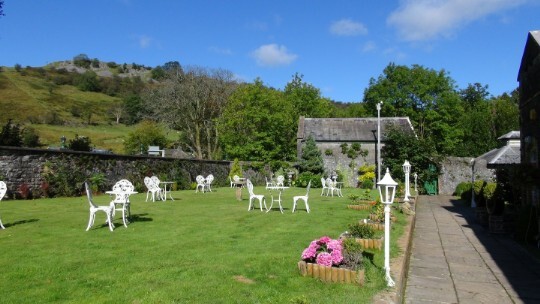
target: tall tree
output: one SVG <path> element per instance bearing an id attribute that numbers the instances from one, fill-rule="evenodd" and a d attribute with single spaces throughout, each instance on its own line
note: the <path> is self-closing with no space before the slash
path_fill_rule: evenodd
<path id="1" fill-rule="evenodd" d="M 285 86 L 284 93 L 285 97 L 294 107 L 294 109 L 298 117 L 301 116 L 316 118 L 323 117 L 328 117 L 332 109 L 331 102 L 327 99 L 321 97 L 320 90 L 312 85 L 303 81 L 303 76 L 296 73 L 291 81 Z"/>
<path id="2" fill-rule="evenodd" d="M 215 159 L 220 156 L 219 134 L 215 122 L 221 116 L 229 95 L 234 91 L 236 84 L 232 73 L 225 70 L 210 70 L 194 67 L 182 73 L 177 69 L 170 68 L 177 72 L 168 74 L 168 78 L 160 83 L 156 88 L 148 90 L 143 96 L 144 105 L 148 112 L 147 119 L 154 119 L 164 122 L 172 129 L 180 132 L 180 145 L 187 151 L 191 151 L 200 159 Z"/>
<path id="3" fill-rule="evenodd" d="M 384 69 L 383 74 L 376 79 L 370 79 L 369 87 L 364 91 L 364 99 L 366 108 L 372 115 L 376 115 L 376 103 L 383 101 L 381 116 L 405 116 L 409 117 L 418 136 L 435 143 L 438 151 L 451 154 L 459 143 L 461 136 L 460 131 L 454 128 L 463 112 L 463 108 L 459 96 L 455 90 L 455 81 L 449 77 L 444 70 L 438 71 L 425 68 L 419 65 L 402 66 L 391 63 Z"/>
<path id="4" fill-rule="evenodd" d="M 293 105 L 287 101 L 282 92 L 264 85 L 260 79 L 256 79 L 254 83 L 240 85 L 236 91 L 232 94 L 226 107 L 219 121 L 219 130 L 226 157 L 231 159 L 236 158 L 244 160 L 269 161 L 276 160 L 295 160 L 295 151 L 296 115 L 294 114 Z"/>
<path id="5" fill-rule="evenodd" d="M 299 168 L 300 172 L 310 172 L 316 174 L 324 174 L 324 163 L 321 151 L 317 147 L 316 143 L 313 137 L 309 135 L 302 150 L 301 160 L 300 158 L 299 163 Z"/>

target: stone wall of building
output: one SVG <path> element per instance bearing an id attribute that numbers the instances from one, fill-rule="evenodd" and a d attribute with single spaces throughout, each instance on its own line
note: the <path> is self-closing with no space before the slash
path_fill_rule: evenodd
<path id="1" fill-rule="evenodd" d="M 218 186 L 229 185 L 228 175 L 230 170 L 231 162 L 227 161 L 212 161 L 188 159 L 182 159 L 142 156 L 132 156 L 83 152 L 5 147 L 0 147 L 0 180 L 4 180 L 8 187 L 8 197 L 11 198 L 48 196 L 60 190 L 53 188 L 68 185 L 82 189 L 82 182 L 99 174 L 104 177 L 103 187 L 110 189 L 115 182 L 122 178 L 126 178 L 133 182 L 138 191 L 146 191 L 143 182 L 144 176 L 154 175 L 158 176 L 163 180 L 175 181 L 179 189 L 189 189 L 194 181 L 197 175 L 204 175 L 213 174 L 215 178 L 214 184 Z"/>
<path id="2" fill-rule="evenodd" d="M 457 185 L 462 182 L 472 182 L 472 174 L 471 157 L 449 157 L 444 159 L 440 165 L 440 172 L 438 186 L 438 194 L 453 195 Z M 495 171 L 487 168 L 487 163 L 484 161 L 476 161 L 474 168 L 475 180 L 481 180 L 492 181 L 494 177 Z"/>

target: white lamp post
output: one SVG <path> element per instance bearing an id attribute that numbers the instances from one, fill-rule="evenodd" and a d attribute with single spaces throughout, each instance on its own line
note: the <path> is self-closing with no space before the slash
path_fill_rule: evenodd
<path id="1" fill-rule="evenodd" d="M 380 146 L 380 114 L 382 102 L 381 100 L 380 102 L 376 104 L 377 114 L 377 181 L 381 181 L 381 165 Z"/>
<path id="2" fill-rule="evenodd" d="M 395 286 L 395 282 L 392 279 L 390 273 L 390 206 L 393 202 L 395 194 L 397 183 L 391 178 L 388 167 L 386 173 L 382 180 L 377 183 L 379 191 L 381 201 L 384 205 L 385 220 L 384 225 L 385 230 L 384 241 L 384 266 L 386 273 L 385 278 L 386 276 L 387 286 L 391 287 Z"/>
<path id="3" fill-rule="evenodd" d="M 410 164 L 406 159 L 403 165 L 403 171 L 405 175 L 405 187 L 404 202 L 409 202 L 409 196 L 411 196 L 410 191 L 409 176 L 411 168 L 411 166 Z"/>
<path id="4" fill-rule="evenodd" d="M 471 176 L 471 184 L 472 182 L 471 189 L 471 207 L 473 208 L 477 208 L 474 195 L 475 193 L 474 191 L 475 175 L 474 169 L 475 165 L 475 160 L 473 157 L 470 162 L 471 166 L 471 171 L 472 169 Z"/>
<path id="5" fill-rule="evenodd" d="M 416 194 L 418 194 L 417 185 L 417 178 L 418 176 L 416 172 L 414 174 L 414 189 Z"/>

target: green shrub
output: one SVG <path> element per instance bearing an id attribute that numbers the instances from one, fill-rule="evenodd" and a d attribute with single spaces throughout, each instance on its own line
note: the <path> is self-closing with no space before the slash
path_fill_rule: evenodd
<path id="1" fill-rule="evenodd" d="M 342 242 L 343 250 L 342 254 L 343 258 L 342 265 L 339 267 L 354 270 L 364 269 L 363 260 L 363 251 L 361 245 L 353 239 L 346 239 Z"/>
<path id="2" fill-rule="evenodd" d="M 461 197 L 463 193 L 471 190 L 472 186 L 473 185 L 469 182 L 462 182 L 457 185 L 453 194 L 453 195 Z"/>
<path id="3" fill-rule="evenodd" d="M 367 225 L 358 223 L 353 223 L 355 224 L 350 224 L 348 227 L 349 231 L 348 231 L 351 236 L 355 238 L 369 239 L 374 237 L 373 236 L 375 235 L 375 231 L 373 227 L 371 225 Z"/>
<path id="4" fill-rule="evenodd" d="M 317 174 L 314 174 L 310 172 L 303 172 L 298 175 L 298 177 L 295 182 L 295 186 L 300 187 L 307 187 L 308 184 L 311 179 L 311 187 L 314 188 L 320 188 L 322 187 L 321 180 L 321 175 Z"/>

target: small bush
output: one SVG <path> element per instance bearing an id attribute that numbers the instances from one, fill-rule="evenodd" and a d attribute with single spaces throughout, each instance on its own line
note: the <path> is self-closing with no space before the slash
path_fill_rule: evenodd
<path id="1" fill-rule="evenodd" d="M 343 257 L 342 265 L 340 265 L 340 268 L 344 268 L 354 270 L 364 269 L 363 260 L 363 253 L 362 246 L 353 239 L 346 239 L 342 241 L 343 251 L 342 253 Z"/>
<path id="2" fill-rule="evenodd" d="M 355 238 L 369 239 L 374 237 L 373 236 L 375 235 L 375 231 L 373 227 L 371 225 L 367 225 L 358 223 L 353 223 L 355 224 L 350 224 L 348 227 L 350 235 Z"/>
<path id="3" fill-rule="evenodd" d="M 321 180 L 321 175 L 317 174 L 314 174 L 310 172 L 303 172 L 298 175 L 298 177 L 295 182 L 295 186 L 300 187 L 307 187 L 308 184 L 311 179 L 311 187 L 314 188 L 320 188 L 322 187 Z"/>
<path id="4" fill-rule="evenodd" d="M 462 182 L 457 185 L 453 195 L 461 197 L 463 193 L 471 190 L 472 186 L 473 185 L 469 182 Z"/>

